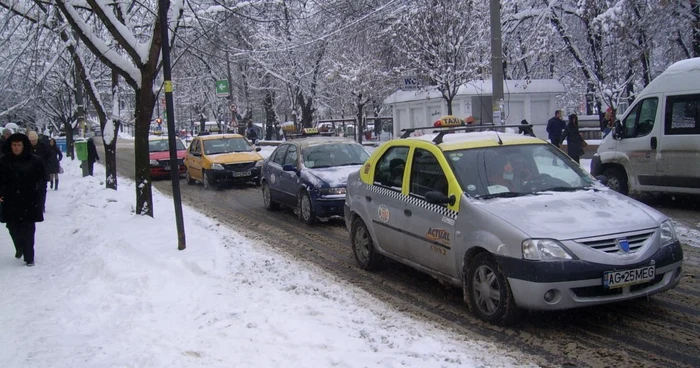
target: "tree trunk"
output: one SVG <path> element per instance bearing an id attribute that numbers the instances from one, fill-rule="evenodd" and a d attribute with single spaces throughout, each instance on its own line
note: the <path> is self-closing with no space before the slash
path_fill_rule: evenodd
<path id="1" fill-rule="evenodd" d="M 693 53 L 692 57 L 696 57 L 700 56 L 700 5 L 697 0 L 690 1 L 691 11 L 693 15 L 692 27 L 693 31 L 692 45 Z"/>
<path id="2" fill-rule="evenodd" d="M 111 137 L 113 138 L 107 143 L 103 138 L 106 174 L 106 188 L 116 190 L 118 182 L 116 152 L 116 147 L 120 121 L 113 118 Z M 119 80 L 119 76 L 116 71 L 112 71 L 112 101 L 119 99 L 119 88 L 118 84 Z M 100 124 L 103 137 L 105 136 L 106 122 L 101 119 Z M 112 111 L 112 115 L 114 116 L 116 112 Z"/>
<path id="3" fill-rule="evenodd" d="M 265 114 L 266 133 L 265 138 L 267 140 L 272 140 L 273 126 L 276 120 L 276 115 L 274 109 L 274 93 L 271 89 L 266 89 L 264 98 L 263 103 Z"/>
<path id="4" fill-rule="evenodd" d="M 297 95 L 298 103 L 301 109 L 301 128 L 308 128 L 312 127 L 313 112 L 316 110 L 313 107 L 313 98 L 309 97 L 308 99 L 304 98 L 303 92 L 300 90 Z"/>
<path id="5" fill-rule="evenodd" d="M 142 88 L 136 90 L 135 95 L 136 103 L 134 144 L 135 164 L 136 214 L 153 217 L 153 209 L 152 190 L 150 173 L 149 158 L 148 140 L 150 124 L 155 103 L 155 95 L 152 91 L 154 75 L 149 75 L 142 69 Z"/>
<path id="6" fill-rule="evenodd" d="M 363 140 L 364 130 L 364 122 L 362 118 L 364 105 L 363 103 L 358 103 L 356 107 L 357 107 L 357 113 L 356 120 L 357 118 L 356 127 L 357 142 L 361 144 L 362 144 Z"/>
<path id="7" fill-rule="evenodd" d="M 75 159 L 74 149 L 73 132 L 73 127 L 71 122 L 69 121 L 64 121 L 64 129 L 66 136 L 66 155 L 71 158 L 71 161 Z"/>

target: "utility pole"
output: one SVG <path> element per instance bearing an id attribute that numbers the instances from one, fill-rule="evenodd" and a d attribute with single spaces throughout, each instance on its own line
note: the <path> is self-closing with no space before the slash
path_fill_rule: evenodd
<path id="1" fill-rule="evenodd" d="M 231 117 L 226 125 L 228 126 L 236 119 L 235 112 L 231 107 L 234 103 L 232 89 L 232 79 L 230 65 L 229 56 L 229 52 L 226 48 L 226 59 L 227 73 L 227 77 L 229 85 L 228 95 L 229 105 L 229 110 Z M 226 132 L 226 128 L 224 126 L 224 132 Z M 239 133 L 236 131 L 232 133 Z"/>
<path id="2" fill-rule="evenodd" d="M 503 124 L 502 115 L 504 93 L 503 88 L 504 78 L 503 74 L 502 49 L 501 23 L 500 16 L 500 0 L 490 0 L 490 21 L 492 58 L 491 56 L 492 78 L 492 88 L 493 92 L 492 96 L 493 112 L 493 124 Z"/>
<path id="3" fill-rule="evenodd" d="M 180 189 L 179 168 L 176 145 L 174 108 L 172 95 L 173 89 L 171 78 L 170 49 L 169 41 L 168 12 L 170 0 L 159 0 L 159 18 L 161 30 L 162 54 L 162 64 L 166 104 L 168 136 L 171 174 L 178 240 L 178 250 L 184 250 L 186 246 Z"/>

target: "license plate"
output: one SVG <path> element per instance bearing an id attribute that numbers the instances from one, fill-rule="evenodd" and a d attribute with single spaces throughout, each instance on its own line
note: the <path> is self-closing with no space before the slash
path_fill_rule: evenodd
<path id="1" fill-rule="evenodd" d="M 648 266 L 629 270 L 604 272 L 603 279 L 604 288 L 611 289 L 618 288 L 631 285 L 638 284 L 650 281 L 655 278 L 655 266 Z"/>
<path id="2" fill-rule="evenodd" d="M 249 170 L 247 171 L 243 171 L 233 172 L 233 176 L 236 177 L 250 176 L 251 175 L 251 171 Z"/>

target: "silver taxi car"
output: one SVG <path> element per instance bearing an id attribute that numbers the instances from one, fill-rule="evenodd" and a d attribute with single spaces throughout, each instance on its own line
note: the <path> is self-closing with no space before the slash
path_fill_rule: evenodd
<path id="1" fill-rule="evenodd" d="M 349 175 L 344 213 L 355 258 L 361 268 L 370 270 L 379 266 L 384 257 L 406 264 L 446 282 L 463 288 L 465 301 L 479 318 L 495 324 L 509 324 L 519 319 L 521 310 L 555 310 L 595 305 L 652 295 L 675 287 L 680 281 L 684 253 L 671 221 L 658 211 L 605 187 L 556 147 L 537 138 L 495 131 L 457 132 L 430 127 L 434 132 L 417 137 L 408 137 L 421 129 L 415 127 L 404 134 L 404 138 L 390 141 L 376 149 L 360 171 Z"/>

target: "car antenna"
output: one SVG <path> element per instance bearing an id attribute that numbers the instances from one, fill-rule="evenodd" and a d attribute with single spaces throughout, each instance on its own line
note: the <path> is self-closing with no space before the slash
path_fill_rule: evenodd
<path id="1" fill-rule="evenodd" d="M 498 139 L 498 143 L 499 145 L 503 145 L 503 142 L 501 138 L 500 137 L 500 136 L 496 130 L 493 131 L 496 133 Z"/>

